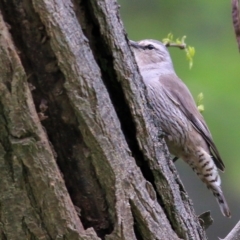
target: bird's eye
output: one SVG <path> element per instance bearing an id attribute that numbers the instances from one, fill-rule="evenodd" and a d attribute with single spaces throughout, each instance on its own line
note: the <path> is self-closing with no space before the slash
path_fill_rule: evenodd
<path id="1" fill-rule="evenodd" d="M 150 44 L 146 46 L 146 49 L 151 50 L 155 48 L 152 44 Z"/>

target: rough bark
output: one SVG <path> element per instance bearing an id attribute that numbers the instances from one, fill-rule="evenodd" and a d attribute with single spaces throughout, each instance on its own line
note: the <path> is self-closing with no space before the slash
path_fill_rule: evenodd
<path id="1" fill-rule="evenodd" d="M 0 190 L 0 233 L 1 239 L 133 239 L 205 239 L 205 234 L 201 227 L 168 153 L 166 146 L 162 138 L 158 121 L 151 112 L 150 105 L 147 101 L 144 86 L 131 53 L 118 11 L 118 6 L 115 1 L 105 0 L 72 1 L 66 0 L 0 0 L 0 136 Z"/>

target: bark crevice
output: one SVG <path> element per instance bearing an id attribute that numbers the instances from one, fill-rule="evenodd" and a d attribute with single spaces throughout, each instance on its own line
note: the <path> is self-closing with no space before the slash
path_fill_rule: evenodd
<path id="1" fill-rule="evenodd" d="M 111 224 L 108 220 L 109 218 L 105 198 L 102 194 L 102 189 L 94 172 L 94 167 L 91 163 L 91 156 L 88 156 L 89 150 L 84 142 L 78 127 L 78 122 L 73 108 L 69 103 L 69 99 L 64 88 L 65 78 L 58 66 L 55 54 L 50 44 L 48 34 L 37 13 L 35 12 L 31 1 L 24 0 L 17 9 L 13 5 L 5 6 L 6 11 L 14 11 L 17 17 L 10 20 L 5 12 L 6 20 L 13 29 L 19 29 L 16 31 L 11 31 L 13 39 L 21 53 L 20 56 L 28 77 L 28 81 L 34 88 L 32 93 L 36 109 L 40 117 L 44 118 L 42 124 L 56 154 L 56 160 L 65 180 L 66 186 L 73 202 L 81 211 L 81 220 L 85 228 L 94 227 L 99 236 L 103 236 L 112 229 Z M 97 198 L 97 201 L 92 200 Z"/>
<path id="2" fill-rule="evenodd" d="M 7 239 L 18 237 L 24 239 L 98 239 L 115 240 L 154 239 L 203 239 L 204 234 L 197 223 L 188 200 L 181 197 L 178 186 L 178 177 L 170 160 L 164 143 L 159 137 L 158 124 L 154 125 L 148 109 L 144 86 L 127 43 L 116 1 L 96 0 L 83 1 L 55 0 L 0 0 L 0 8 L 9 27 L 3 31 L 12 33 L 0 35 L 0 61 L 0 77 L 0 91 L 0 103 L 4 113 L 6 132 L 0 134 L 0 139 L 9 142 L 9 148 L 4 147 L 9 153 L 9 158 L 1 150 L 0 172 L 4 181 L 0 182 L 0 188 L 8 192 L 0 195 L 1 211 L 1 220 L 5 223 L 12 221 L 12 228 L 18 230 L 12 234 L 7 223 L 0 226 L 2 233 L 6 233 Z M 10 208 L 11 200 L 19 198 L 20 207 L 14 205 Z M 191 225 L 185 220 L 186 216 L 194 221 Z M 9 173 L 9 161 L 11 165 L 13 178 Z M 0 18 L 0 28 L 5 23 Z"/>
<path id="3" fill-rule="evenodd" d="M 138 141 L 136 135 L 136 124 L 133 119 L 129 106 L 125 97 L 124 91 L 120 82 L 115 80 L 119 79 L 118 78 L 116 71 L 114 68 L 114 57 L 112 53 L 112 50 L 108 44 L 104 40 L 104 36 L 101 35 L 99 23 L 94 14 L 94 10 L 89 2 L 85 3 L 82 1 L 74 1 L 76 9 L 79 8 L 79 12 L 81 12 L 79 20 L 84 32 L 88 39 L 95 58 L 100 68 L 102 76 L 102 79 L 107 89 L 112 103 L 116 112 L 121 125 L 121 128 L 132 154 L 132 155 L 146 180 L 152 183 L 152 184 L 156 191 L 156 188 L 153 174 L 149 167 L 148 162 L 144 158 L 143 154 L 139 147 Z M 162 204 L 162 201 L 158 202 Z M 158 200 L 160 197 L 158 195 Z"/>

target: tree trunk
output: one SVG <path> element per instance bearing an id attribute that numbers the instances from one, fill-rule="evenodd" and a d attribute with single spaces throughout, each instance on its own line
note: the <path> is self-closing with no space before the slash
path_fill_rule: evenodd
<path id="1" fill-rule="evenodd" d="M 0 233 L 1 239 L 85 239 L 129 240 L 156 239 L 169 240 L 180 239 L 206 239 L 205 235 L 194 212 L 190 201 L 177 174 L 161 135 L 158 119 L 152 114 L 146 96 L 143 82 L 139 74 L 120 19 L 116 0 L 0 0 L 0 177 Z"/>

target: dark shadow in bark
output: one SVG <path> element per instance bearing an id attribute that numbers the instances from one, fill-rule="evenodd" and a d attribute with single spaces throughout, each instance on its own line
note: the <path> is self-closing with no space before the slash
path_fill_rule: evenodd
<path id="1" fill-rule="evenodd" d="M 33 89 L 32 93 L 35 105 L 40 118 L 44 119 L 42 122 L 55 153 L 55 157 L 64 179 L 69 193 L 74 204 L 80 211 L 79 215 L 83 225 L 86 228 L 93 227 L 100 238 L 112 232 L 113 228 L 109 215 L 106 200 L 100 184 L 95 174 L 95 170 L 91 163 L 91 157 L 88 152 L 88 148 L 82 139 L 81 133 L 79 130 L 79 124 L 76 119 L 74 112 L 64 88 L 64 76 L 59 69 L 55 55 L 51 48 L 50 42 L 44 27 L 34 10 L 31 1 L 26 0 L 13 5 L 11 0 L 7 3 L 0 1 L 0 5 L 1 9 L 6 9 L 3 13 L 5 20 L 9 25 L 13 40 L 21 53 L 20 56 L 28 77 L 28 81 Z M 14 13 L 15 18 L 8 18 Z M 11 31 L 11 26 L 15 30 Z"/>

